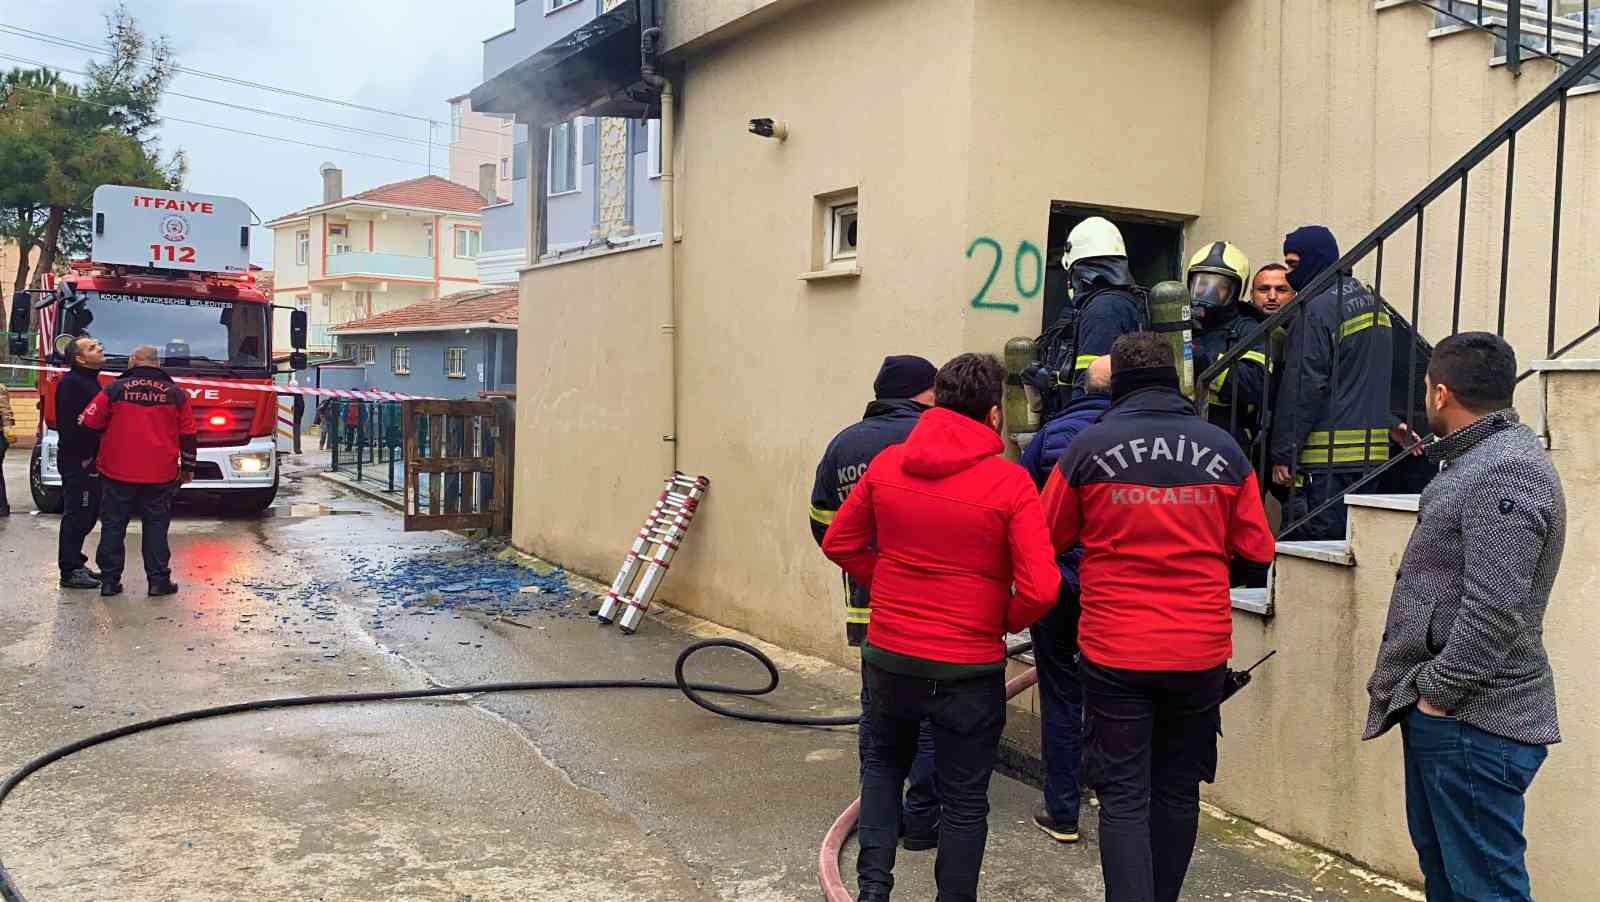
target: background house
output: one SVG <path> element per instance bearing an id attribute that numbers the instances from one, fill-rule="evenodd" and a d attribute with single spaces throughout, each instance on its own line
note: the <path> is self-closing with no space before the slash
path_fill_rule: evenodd
<path id="1" fill-rule="evenodd" d="M 315 353 L 332 354 L 335 344 L 331 328 L 478 284 L 477 261 L 481 245 L 481 209 L 493 199 L 484 193 L 433 175 L 374 188 L 345 197 L 340 169 L 326 163 L 321 169 L 324 203 L 278 217 L 266 224 L 274 236 L 274 299 L 277 304 L 305 308 L 309 314 L 309 348 Z M 287 317 L 277 318 L 276 346 L 287 347 Z"/>
<path id="2" fill-rule="evenodd" d="M 339 357 L 358 363 L 362 370 L 338 372 L 338 387 L 366 387 L 450 399 L 472 399 L 485 392 L 508 393 L 515 391 L 519 291 L 514 287 L 460 292 L 336 326 L 330 330 L 338 345 Z"/>
<path id="3" fill-rule="evenodd" d="M 511 197 L 515 126 L 510 118 L 486 116 L 473 110 L 469 95 L 460 95 L 447 100 L 450 110 L 448 161 L 450 181 L 478 191 L 484 184 L 481 166 L 493 166 L 496 199 Z"/>
<path id="4" fill-rule="evenodd" d="M 480 279 L 486 284 L 516 281 L 518 268 L 526 265 L 528 224 L 537 204 L 529 205 L 529 167 L 542 157 L 546 162 L 540 184 L 550 237 L 540 254 L 550 258 L 610 244 L 651 241 L 659 236 L 659 121 L 574 116 L 555 125 L 541 139 L 545 153 L 530 153 L 530 130 L 526 124 L 515 124 L 509 201 L 484 210 Z M 618 0 L 514 0 L 515 27 L 483 41 L 484 77 L 487 82 L 509 71 L 538 70 L 547 63 L 541 52 L 559 52 L 560 41 L 592 24 L 597 17 L 619 5 Z M 508 122 L 512 115 L 502 105 L 491 110 L 477 104 L 473 108 Z"/>

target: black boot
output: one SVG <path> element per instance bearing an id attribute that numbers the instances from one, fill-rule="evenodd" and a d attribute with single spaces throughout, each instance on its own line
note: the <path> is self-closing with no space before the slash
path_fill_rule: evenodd
<path id="1" fill-rule="evenodd" d="M 102 597 L 108 597 L 117 596 L 123 594 L 124 588 L 119 581 L 107 581 L 103 580 L 100 584 L 100 593 Z"/>
<path id="2" fill-rule="evenodd" d="M 85 568 L 79 567 L 72 571 L 61 575 L 60 584 L 63 588 L 80 589 L 93 589 L 101 587 L 101 582 L 97 576 Z"/>
<path id="3" fill-rule="evenodd" d="M 178 592 L 179 587 L 176 583 L 169 579 L 163 579 L 152 582 L 148 589 L 148 597 L 155 597 L 172 595 Z"/>

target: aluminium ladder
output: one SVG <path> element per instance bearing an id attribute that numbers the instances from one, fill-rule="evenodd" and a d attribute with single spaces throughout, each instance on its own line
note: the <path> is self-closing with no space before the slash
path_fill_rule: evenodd
<path id="1" fill-rule="evenodd" d="M 709 479 L 676 472 L 666 482 L 659 497 L 638 534 L 596 615 L 605 626 L 616 621 L 624 634 L 633 634 L 670 566 L 671 560 L 686 534 L 695 512 L 709 486 Z"/>

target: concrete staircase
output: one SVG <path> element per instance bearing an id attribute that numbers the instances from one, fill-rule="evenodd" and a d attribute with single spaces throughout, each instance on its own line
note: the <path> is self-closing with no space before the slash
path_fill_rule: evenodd
<path id="1" fill-rule="evenodd" d="M 1276 648 L 1280 652 L 1226 708 L 1219 775 L 1206 795 L 1215 805 L 1290 836 L 1410 880 L 1420 879 L 1405 826 L 1401 760 L 1397 733 L 1370 744 L 1360 743 L 1367 703 L 1365 688 L 1383 631 L 1394 576 L 1417 516 L 1417 495 L 1354 495 L 1346 499 L 1351 511 L 1346 542 L 1281 543 L 1271 586 L 1260 595 L 1269 616 L 1253 612 L 1245 599 L 1235 598 L 1234 661 L 1249 662 Z M 1542 434 L 1564 481 L 1569 514 L 1565 557 L 1545 627 L 1546 642 L 1555 668 L 1565 742 L 1555 748 L 1531 791 L 1527 824 L 1535 896 L 1543 900 L 1591 900 L 1600 881 L 1600 857 L 1592 854 L 1593 837 L 1600 835 L 1600 811 L 1590 801 L 1600 794 L 1600 707 L 1591 703 L 1600 686 L 1593 650 L 1600 646 L 1600 610 L 1592 602 L 1600 588 L 1600 508 L 1600 436 L 1592 426 L 1600 420 L 1600 359 L 1536 362 L 1535 404 L 1522 408 L 1523 421 Z"/>
<path id="2" fill-rule="evenodd" d="M 1502 0 L 1408 0 L 1377 0 L 1374 7 L 1380 12 L 1406 7 L 1421 6 L 1433 9 L 1434 26 L 1429 32 L 1430 39 L 1441 40 L 1464 34 L 1475 34 L 1486 40 L 1492 38 L 1492 47 L 1488 62 L 1493 68 L 1507 65 L 1505 33 L 1508 27 L 1508 4 Z M 1534 3 L 1523 0 L 1520 27 L 1524 61 L 1537 58 L 1536 54 L 1548 53 L 1567 65 L 1577 62 L 1586 50 L 1600 45 L 1600 1 L 1592 4 L 1591 18 L 1586 36 L 1580 10 L 1567 16 L 1562 0 L 1558 0 L 1557 15 L 1553 17 Z M 1600 92 L 1600 80 L 1591 80 L 1588 84 L 1574 90 L 1572 94 Z"/>

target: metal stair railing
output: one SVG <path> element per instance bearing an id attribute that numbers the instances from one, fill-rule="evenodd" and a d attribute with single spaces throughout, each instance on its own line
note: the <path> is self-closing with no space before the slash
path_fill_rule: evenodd
<path id="1" fill-rule="evenodd" d="M 1554 9 L 1524 10 L 1522 0 L 1501 0 L 1497 2 L 1481 0 L 1413 0 L 1435 12 L 1436 21 L 1447 21 L 1484 31 L 1504 43 L 1506 66 L 1514 74 L 1519 74 L 1524 55 L 1552 60 L 1559 67 L 1574 65 L 1573 59 L 1586 56 L 1592 49 L 1593 18 L 1590 0 L 1582 0 L 1581 4 L 1570 4 L 1582 17 L 1576 21 L 1558 15 Z M 1557 41 L 1579 41 L 1577 54 L 1563 53 Z M 1544 33 L 1544 47 L 1540 48 L 1537 37 L 1532 34 L 1535 22 Z"/>
<path id="2" fill-rule="evenodd" d="M 1406 347 L 1394 346 L 1396 374 L 1404 358 L 1403 401 L 1391 390 L 1391 412 L 1397 420 L 1414 427 L 1422 400 L 1422 372 L 1417 368 L 1419 353 L 1430 350 L 1416 333 L 1423 291 L 1424 227 L 1427 207 L 1459 185 L 1459 206 L 1455 213 L 1455 257 L 1450 335 L 1460 331 L 1469 180 L 1475 169 L 1504 147 L 1505 174 L 1504 219 L 1501 229 L 1496 335 L 1505 336 L 1516 168 L 1517 135 L 1553 106 L 1557 111 L 1553 190 L 1549 198 L 1551 222 L 1545 359 L 1559 358 L 1600 333 L 1600 311 L 1595 325 L 1570 342 L 1557 346 L 1563 183 L 1565 179 L 1568 93 L 1600 70 L 1600 47 L 1584 55 L 1348 251 L 1337 262 L 1308 283 L 1294 299 L 1266 318 L 1248 335 L 1206 367 L 1196 380 L 1196 405 L 1205 412 L 1214 381 L 1248 353 L 1266 345 L 1301 316 L 1304 302 L 1339 284 L 1341 292 L 1357 266 L 1373 260 L 1372 294 L 1382 299 L 1385 244 L 1404 228 L 1415 224 L 1416 238 L 1412 264 L 1410 319 L 1384 301 L 1383 306 L 1395 325 L 1391 335 L 1407 335 Z M 1288 536 L 1351 494 L 1370 485 L 1411 457 L 1411 450 L 1390 441 L 1388 452 L 1360 461 L 1361 475 L 1357 481 L 1291 520 L 1297 489 L 1291 486 L 1283 500 L 1286 523 L 1279 536 Z M 1275 419 L 1273 379 L 1268 379 L 1257 401 L 1262 431 L 1252 442 L 1252 453 L 1264 492 L 1270 487 L 1270 434 Z M 1222 391 L 1232 393 L 1226 404 L 1236 428 L 1241 410 L 1238 379 L 1221 381 Z M 1277 381 L 1297 377 L 1279 365 L 1274 373 Z M 1338 341 L 1333 344 L 1332 372 L 1339 373 Z M 1334 438 L 1330 437 L 1328 473 L 1334 470 Z M 1350 472 L 1350 461 L 1341 461 L 1343 472 Z M 1525 370 L 1518 382 L 1532 373 Z"/>

